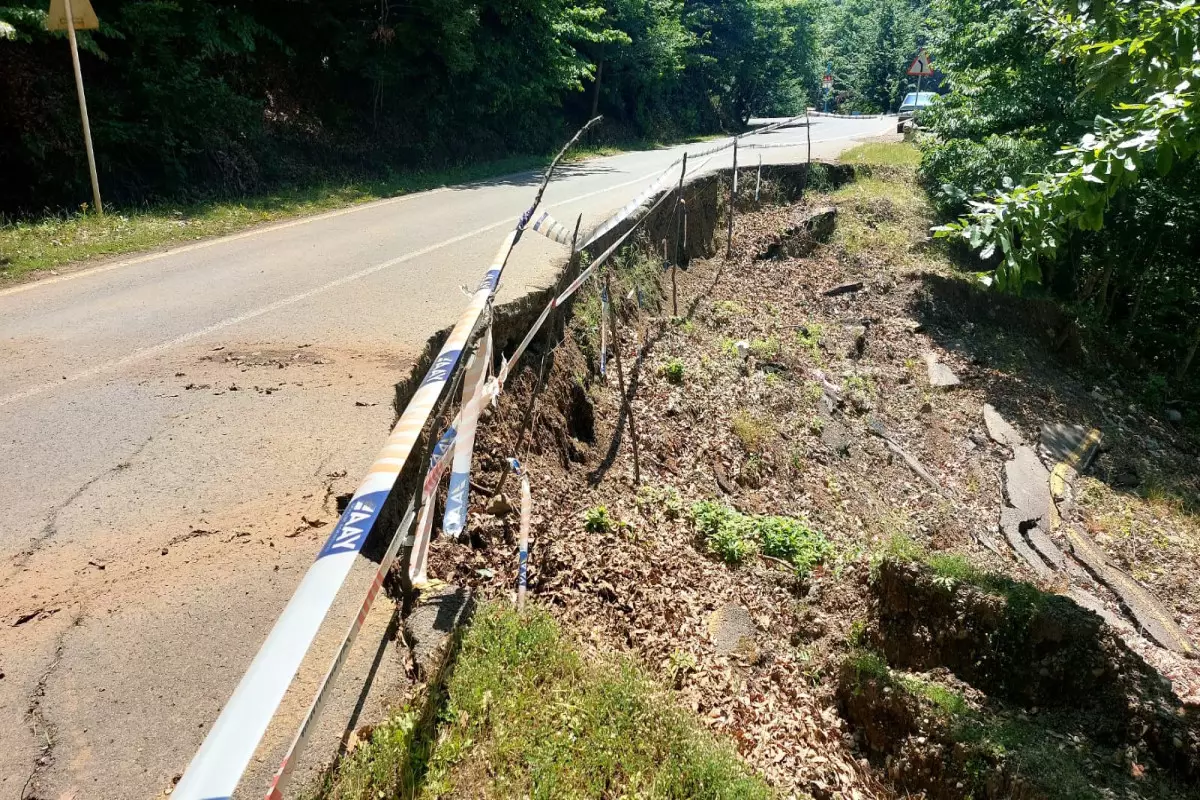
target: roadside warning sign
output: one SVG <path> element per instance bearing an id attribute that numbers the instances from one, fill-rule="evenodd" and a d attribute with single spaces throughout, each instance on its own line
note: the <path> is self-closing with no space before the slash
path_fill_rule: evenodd
<path id="1" fill-rule="evenodd" d="M 98 20 L 89 0 L 72 0 L 70 4 L 71 14 L 74 21 L 74 29 L 78 30 L 95 29 L 99 27 Z M 47 29 L 51 31 L 58 31 L 67 30 L 67 22 L 68 14 L 66 0 L 51 0 L 50 8 L 47 17 Z"/>
<path id="2" fill-rule="evenodd" d="M 907 75 L 926 77 L 933 75 L 933 71 L 928 53 L 922 50 L 911 63 L 907 71 Z"/>
<path id="3" fill-rule="evenodd" d="M 822 82 L 823 89 L 830 90 L 833 86 L 834 79 L 832 75 L 828 73 L 824 75 Z"/>

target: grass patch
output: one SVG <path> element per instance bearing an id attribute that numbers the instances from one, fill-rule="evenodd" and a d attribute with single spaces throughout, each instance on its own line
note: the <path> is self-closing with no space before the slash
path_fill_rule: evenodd
<path id="1" fill-rule="evenodd" d="M 824 535 L 814 530 L 802 519 L 769 515 L 746 515 L 720 502 L 705 500 L 693 504 L 691 511 L 697 532 L 702 536 L 709 551 L 731 564 L 741 563 L 758 552 L 790 562 L 800 575 L 805 575 L 832 555 L 833 547 Z"/>
<path id="2" fill-rule="evenodd" d="M 767 418 L 747 412 L 737 412 L 731 424 L 731 431 L 740 442 L 748 453 L 760 453 L 775 434 L 775 429 L 772 422 Z"/>
<path id="3" fill-rule="evenodd" d="M 902 266 L 914 256 L 914 251 L 923 242 L 933 217 L 927 198 L 915 181 L 885 176 L 858 178 L 834 192 L 830 197 L 842 210 L 833 239 L 847 254 L 867 256 Z"/>
<path id="4" fill-rule="evenodd" d="M 844 163 L 916 168 L 920 164 L 921 152 L 914 144 L 907 142 L 866 142 L 849 149 L 841 154 L 840 161 Z"/>
<path id="5" fill-rule="evenodd" d="M 730 747 L 699 727 L 666 693 L 630 662 L 584 658 L 546 612 L 536 608 L 522 616 L 501 606 L 483 606 L 465 633 L 455 669 L 448 679 L 440 729 L 426 744 L 395 735 L 405 724 L 391 722 L 377 729 L 370 742 L 344 761 L 331 785 L 319 796 L 331 800 L 424 799 L 459 797 L 517 798 L 709 798 L 713 800 L 772 798 L 771 790 L 740 762 Z M 401 784 L 395 778 L 408 770 L 416 752 L 424 768 L 419 781 Z"/>

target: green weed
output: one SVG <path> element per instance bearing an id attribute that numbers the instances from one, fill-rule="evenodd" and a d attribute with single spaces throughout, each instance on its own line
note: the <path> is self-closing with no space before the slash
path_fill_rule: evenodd
<path id="1" fill-rule="evenodd" d="M 821 339 L 824 333 L 824 327 L 819 323 L 808 323 L 807 325 L 798 329 L 795 335 L 796 344 L 808 351 L 815 362 L 819 363 L 821 359 Z"/>
<path id="2" fill-rule="evenodd" d="M 798 574 L 806 575 L 817 565 L 833 554 L 833 547 L 824 535 L 814 530 L 803 520 L 787 517 L 763 515 L 746 515 L 719 502 L 705 500 L 692 505 L 692 515 L 697 531 L 703 538 L 710 551 L 720 556 L 729 563 L 740 563 L 758 552 L 787 561 L 795 566 Z"/>
<path id="3" fill-rule="evenodd" d="M 684 508 L 683 502 L 678 490 L 671 486 L 656 487 L 649 484 L 644 484 L 639 487 L 635 501 L 640 512 L 647 517 L 660 513 L 664 519 L 675 520 L 682 516 Z"/>
<path id="4" fill-rule="evenodd" d="M 661 371 L 667 382 L 676 385 L 683 384 L 685 369 L 683 362 L 677 358 L 673 358 L 662 367 Z"/>
<path id="5" fill-rule="evenodd" d="M 587 509 L 583 513 L 584 529 L 591 533 L 611 532 L 619 525 L 618 521 L 611 516 L 605 505 L 598 505 Z"/>

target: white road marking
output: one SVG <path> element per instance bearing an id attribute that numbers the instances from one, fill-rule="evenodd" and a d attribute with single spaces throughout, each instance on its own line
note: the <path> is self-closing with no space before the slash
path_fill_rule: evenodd
<path id="1" fill-rule="evenodd" d="M 387 198 L 279 222 L 257 226 L 242 232 L 210 238 L 203 241 L 149 253 L 139 256 L 65 274 L 36 280 L 0 291 L 0 297 L 93 275 L 166 257 L 172 256 L 318 221 L 334 218 L 369 208 L 406 201 L 447 191 L 451 187 L 439 187 L 434 189 Z"/>
<path id="2" fill-rule="evenodd" d="M 261 307 L 184 334 L 158 344 L 138 349 L 120 358 L 107 361 L 68 375 L 57 381 L 49 381 L 0 398 L 0 407 L 34 396 L 63 385 L 105 373 L 161 353 L 207 335 L 295 304 L 330 290 L 503 226 L 515 224 L 515 215 L 371 266 L 300 293 L 284 298 Z M 625 182 L 563 200 L 546 207 L 553 207 L 575 202 L 649 179 L 658 173 L 650 173 Z"/>

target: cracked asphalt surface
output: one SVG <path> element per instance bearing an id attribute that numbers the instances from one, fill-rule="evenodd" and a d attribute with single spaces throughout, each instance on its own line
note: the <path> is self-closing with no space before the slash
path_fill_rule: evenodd
<path id="1" fill-rule="evenodd" d="M 456 320 L 466 300 L 460 287 L 475 285 L 503 235 L 530 200 L 539 175 L 526 173 L 373 203 L 64 274 L 0 291 L 0 461 L 6 465 L 0 500 L 6 512 L 0 540 L 0 797 L 134 798 L 162 796 L 184 768 L 337 518 L 334 496 L 352 490 L 391 427 L 393 390 L 430 334 Z M 548 190 L 543 204 L 564 222 L 582 212 L 585 230 L 619 207 L 691 145 L 595 159 L 565 167 Z M 375 566 L 364 561 L 357 568 L 246 777 L 246 796 L 260 793 Z M 376 688 L 365 713 L 376 713 L 405 675 L 395 652 L 380 660 L 377 644 L 392 615 L 385 602 L 371 614 L 307 760 L 311 765 L 333 750 L 364 674 L 377 663 Z M 501 303 L 552 281 L 562 255 L 558 246 L 532 233 L 513 252 L 500 293 Z M 858 139 L 894 130 L 894 119 L 813 121 L 813 156 L 832 157 Z M 794 128 L 763 136 L 762 141 L 796 145 L 760 151 L 766 164 L 804 160 L 804 129 Z M 707 169 L 729 166 L 728 152 L 708 162 Z"/>

